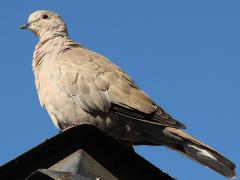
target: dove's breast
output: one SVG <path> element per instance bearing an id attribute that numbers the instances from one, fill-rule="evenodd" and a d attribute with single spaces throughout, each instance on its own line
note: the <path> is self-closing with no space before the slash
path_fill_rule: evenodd
<path id="1" fill-rule="evenodd" d="M 42 62 L 40 68 L 39 66 L 39 70 L 35 73 L 35 82 L 38 94 L 39 100 L 42 106 L 45 107 L 49 114 L 55 126 L 61 129 L 63 129 L 69 126 L 75 125 L 80 123 L 84 123 L 85 120 L 86 121 L 90 121 L 91 119 L 90 115 L 76 105 L 69 97 L 69 96 L 61 92 L 59 88 L 57 86 L 54 79 L 58 74 L 58 66 L 51 62 L 51 57 L 46 56 L 46 61 Z M 79 122 L 79 120 L 82 120 L 83 122 Z"/>
<path id="2" fill-rule="evenodd" d="M 72 99 L 69 95 L 64 89 L 64 85 L 59 87 L 58 79 L 63 75 L 63 73 L 60 66 L 62 62 L 60 63 L 58 59 L 59 52 L 56 51 L 58 44 L 51 50 L 50 45 L 46 44 L 42 46 L 38 45 L 34 54 L 33 63 L 33 68 L 35 76 L 35 83 L 38 94 L 39 100 L 41 105 L 46 108 L 55 126 L 62 129 L 78 124 L 85 123 L 89 123 L 103 128 L 110 123 L 110 119 L 108 114 L 100 115 L 97 113 L 89 113 L 84 110 L 74 101 Z"/>

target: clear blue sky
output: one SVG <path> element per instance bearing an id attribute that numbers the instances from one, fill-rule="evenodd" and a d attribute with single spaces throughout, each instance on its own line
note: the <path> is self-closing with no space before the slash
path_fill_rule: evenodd
<path id="1" fill-rule="evenodd" d="M 187 132 L 212 146 L 234 161 L 236 165 L 240 165 L 240 143 L 239 139 L 240 117 L 240 85 L 239 81 L 240 75 L 240 1 L 209 0 L 195 1 L 190 0 L 186 1 L 132 0 L 113 1 L 109 0 L 68 1 L 44 0 L 37 2 L 32 0 L 24 1 L 10 1 L 0 2 L 1 30 L 0 36 L 1 40 L 0 47 L 1 54 L 0 67 L 0 80 L 1 84 L 0 93 L 1 98 L 0 105 L 1 119 L 0 142 L 0 165 L 10 160 L 58 133 L 47 114 L 40 106 L 35 89 L 33 75 L 31 66 L 33 50 L 38 40 L 32 33 L 18 30 L 19 25 L 27 22 L 28 15 L 32 12 L 39 9 L 46 9 L 55 11 L 62 15 L 68 26 L 70 36 L 85 46 L 106 56 L 129 73 L 142 89 L 146 91 L 152 98 L 174 117 L 187 125 Z M 178 179 L 220 179 L 226 179 L 219 175 L 172 151 L 162 147 L 144 147 L 136 147 L 137 152 L 154 164 Z"/>

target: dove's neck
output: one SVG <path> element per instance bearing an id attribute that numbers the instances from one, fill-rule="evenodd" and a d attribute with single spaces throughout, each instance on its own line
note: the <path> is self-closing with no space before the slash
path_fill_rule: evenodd
<path id="1" fill-rule="evenodd" d="M 39 35 L 40 42 L 45 42 L 49 40 L 51 40 L 55 38 L 61 37 L 68 38 L 68 35 L 66 31 L 50 31 L 43 33 Z"/>
<path id="2" fill-rule="evenodd" d="M 41 38 L 40 39 L 39 43 L 36 45 L 35 50 L 33 56 L 33 69 L 35 73 L 35 75 L 37 74 L 39 69 L 40 69 L 42 64 L 44 60 L 45 59 L 54 54 L 58 55 L 59 54 L 65 52 L 65 51 L 77 46 L 80 47 L 81 45 L 70 39 L 69 38 L 66 34 L 56 33 L 55 33 L 48 36 L 44 36 Z"/>
<path id="3" fill-rule="evenodd" d="M 34 58 L 33 65 L 34 71 L 37 69 L 35 68 L 39 69 L 45 56 L 55 52 L 57 46 L 57 48 L 61 47 L 64 42 L 64 41 L 68 40 L 68 36 L 67 38 L 66 34 L 57 33 L 49 34 L 49 33 L 45 35 L 40 37 L 40 40 L 36 46 L 35 49 L 33 57 Z"/>

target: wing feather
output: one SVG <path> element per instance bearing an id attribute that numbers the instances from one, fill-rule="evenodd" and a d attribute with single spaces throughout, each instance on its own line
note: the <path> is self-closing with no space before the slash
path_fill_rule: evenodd
<path id="1" fill-rule="evenodd" d="M 123 71 L 104 57 L 96 53 L 81 47 L 76 47 L 64 52 L 58 59 L 60 65 L 59 69 L 61 69 L 61 75 L 56 78 L 56 82 L 61 90 L 69 95 L 81 108 L 90 113 L 93 112 L 105 112 L 112 111 L 118 115 L 127 117 L 131 119 L 140 120 L 149 123 L 165 126 L 169 126 L 179 128 L 184 128 L 185 126 L 168 115 L 163 109 L 158 106 L 141 90 L 138 87 L 130 77 Z"/>

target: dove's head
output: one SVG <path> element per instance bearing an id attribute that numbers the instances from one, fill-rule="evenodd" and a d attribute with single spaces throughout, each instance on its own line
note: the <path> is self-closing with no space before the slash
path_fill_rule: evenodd
<path id="1" fill-rule="evenodd" d="M 39 10 L 34 12 L 29 16 L 28 21 L 28 23 L 20 27 L 20 29 L 28 29 L 35 33 L 39 38 L 55 35 L 67 36 L 67 28 L 64 22 L 60 16 L 56 13 L 50 11 L 44 10 Z"/>

